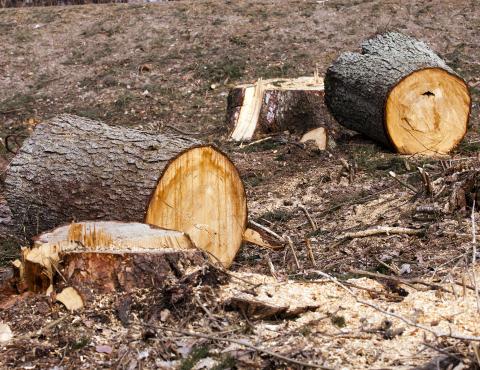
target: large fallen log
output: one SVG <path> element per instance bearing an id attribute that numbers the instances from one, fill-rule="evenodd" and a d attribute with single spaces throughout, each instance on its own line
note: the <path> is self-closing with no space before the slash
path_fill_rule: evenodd
<path id="1" fill-rule="evenodd" d="M 397 33 L 387 33 L 366 41 L 362 45 L 361 53 L 344 53 L 328 68 L 325 79 L 325 96 L 326 104 L 338 122 L 350 129 L 355 130 L 401 153 L 408 154 L 444 154 L 453 149 L 465 135 L 470 112 L 471 98 L 466 83 L 437 55 L 424 43 L 410 37 Z"/>
<path id="2" fill-rule="evenodd" d="M 303 134 L 309 130 L 322 126 L 331 127 L 332 119 L 324 102 L 324 92 L 323 79 L 317 76 L 312 77 L 302 77 L 294 79 L 281 79 L 259 80 L 253 84 L 246 84 L 237 86 L 231 89 L 227 101 L 227 124 L 231 131 L 230 138 L 236 141 L 247 141 L 262 134 L 279 133 L 286 131 L 299 134 Z"/>
<path id="3" fill-rule="evenodd" d="M 199 268 L 206 262 L 206 256 L 199 250 L 193 248 L 193 243 L 185 233 L 157 228 L 153 226 L 139 223 L 101 222 L 90 222 L 74 223 L 40 235 L 32 248 L 25 248 L 22 252 L 23 268 L 22 279 L 31 292 L 46 292 L 72 286 L 85 299 L 96 293 L 105 293 L 119 291 L 129 291 L 135 288 L 162 287 L 171 279 L 183 275 L 188 269 Z"/>
<path id="4" fill-rule="evenodd" d="M 15 222 L 27 238 L 69 222 L 81 220 L 118 220 L 126 222 L 143 222 L 148 204 L 147 222 L 162 227 L 185 232 L 190 236 L 196 246 L 211 253 L 226 266 L 230 265 L 241 244 L 247 220 L 246 198 L 242 182 L 234 165 L 225 155 L 211 146 L 200 146 L 198 141 L 176 135 L 163 135 L 118 127 L 111 127 L 96 121 L 69 115 L 64 115 L 38 125 L 32 135 L 24 144 L 9 166 L 6 177 L 6 197 Z"/>

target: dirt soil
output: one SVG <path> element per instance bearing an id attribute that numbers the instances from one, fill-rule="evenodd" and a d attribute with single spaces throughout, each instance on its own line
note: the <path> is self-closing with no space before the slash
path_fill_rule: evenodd
<path id="1" fill-rule="evenodd" d="M 292 241 L 292 245 L 275 252 L 244 245 L 231 270 L 236 274 L 254 273 L 277 277 L 278 281 L 317 279 L 316 269 L 343 279 L 359 277 L 352 268 L 443 283 L 464 277 L 471 260 L 472 236 L 471 209 L 477 185 L 464 186 L 479 168 L 480 10 L 477 1 L 362 1 L 354 0 L 310 1 L 238 1 L 183 1 L 154 4 L 118 4 L 0 10 L 0 135 L 3 141 L 0 163 L 3 173 L 14 152 L 38 122 L 65 112 L 102 120 L 107 123 L 163 132 L 176 129 L 217 145 L 230 156 L 239 169 L 246 186 L 250 218 Z M 462 143 L 449 157 L 429 158 L 396 155 L 361 136 L 341 128 L 335 148 L 322 152 L 295 144 L 298 138 L 287 134 L 246 147 L 228 142 L 225 123 L 226 96 L 231 85 L 254 82 L 256 78 L 295 77 L 323 72 L 342 51 L 356 51 L 363 39 L 387 31 L 399 31 L 427 42 L 469 84 L 473 102 L 469 131 Z M 80 314 L 68 315 L 63 307 L 45 297 L 29 296 L 0 310 L 0 320 L 10 323 L 15 336 L 32 333 L 58 317 L 69 316 L 41 335 L 20 339 L 1 348 L 0 367 L 7 368 L 199 368 L 211 359 L 217 368 L 279 368 L 300 366 L 245 348 L 222 352 L 227 343 L 122 324 L 114 307 L 118 297 L 104 297 Z M 336 368 L 408 368 L 442 356 L 440 369 L 463 361 L 474 369 L 472 345 L 468 342 L 443 340 L 432 345 L 419 344 L 419 357 L 411 350 L 392 357 L 383 345 L 390 339 L 360 330 L 352 341 L 364 341 L 380 353 L 363 362 L 359 360 L 369 349 L 340 357 L 329 351 L 303 351 L 304 342 L 297 339 L 323 335 L 314 328 L 318 318 L 314 314 L 307 330 L 299 329 L 295 321 L 310 320 L 305 317 L 271 319 L 274 326 L 291 324 L 295 327 L 274 340 L 255 332 L 266 323 L 219 306 L 217 293 L 201 291 L 200 297 L 210 305 L 195 304 L 180 317 L 175 316 L 176 308 L 162 306 L 166 324 L 219 336 L 249 340 L 290 357 Z M 418 230 L 416 235 L 390 233 L 366 237 L 343 237 L 348 233 L 379 226 L 400 227 Z M 4 237 L 0 246 L 0 260 L 4 265 L 17 256 L 19 245 Z M 137 324 L 142 322 L 141 310 L 151 292 L 138 292 L 131 308 Z M 318 315 L 327 315 L 330 324 L 340 328 L 333 306 L 317 310 Z M 416 167 L 426 169 L 433 184 L 433 193 L 428 192 Z M 417 190 L 412 191 L 388 175 L 391 170 Z M 347 337 L 335 343 L 347 353 L 352 346 Z M 0 211 L 0 223 L 8 224 L 8 212 Z M 308 256 L 305 239 L 312 245 L 313 259 Z M 462 202 L 457 202 L 460 187 L 467 195 Z M 477 336 L 479 328 L 469 328 Z M 307 211 L 316 225 L 311 226 Z"/>

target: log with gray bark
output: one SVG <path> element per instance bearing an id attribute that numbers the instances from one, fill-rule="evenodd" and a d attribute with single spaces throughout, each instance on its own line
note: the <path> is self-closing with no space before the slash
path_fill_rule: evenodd
<path id="1" fill-rule="evenodd" d="M 93 220 L 118 220 L 126 222 L 145 222 L 165 228 L 182 231 L 188 234 L 196 246 L 207 251 L 220 260 L 225 266 L 229 266 L 240 246 L 247 219 L 246 198 L 242 182 L 234 165 L 224 154 L 211 146 L 201 146 L 197 140 L 173 134 L 165 135 L 119 127 L 110 127 L 100 122 L 69 115 L 63 115 L 38 125 L 32 135 L 24 144 L 9 166 L 5 182 L 6 190 L 5 195 L 19 231 L 28 238 L 42 232 L 72 221 Z"/>
<path id="2" fill-rule="evenodd" d="M 427 154 L 444 154 L 453 149 L 465 135 L 470 111 L 471 100 L 466 83 L 436 54 L 424 43 L 413 38 L 397 33 L 388 33 L 384 35 L 379 35 L 363 43 L 361 53 L 344 53 L 328 68 L 325 79 L 325 99 L 328 107 L 338 122 L 350 129 L 355 130 L 401 153 L 410 154 L 420 153 Z"/>
<path id="3" fill-rule="evenodd" d="M 162 135 L 123 128 L 108 126 L 100 122 L 70 115 L 63 115 L 38 125 L 30 138 L 28 138 L 12 161 L 6 173 L 5 186 L 5 196 L 16 223 L 22 228 L 28 238 L 73 220 L 102 219 L 129 221 L 142 221 L 152 192 L 161 173 L 169 161 L 183 151 L 200 143 L 195 140 L 175 135 Z"/>

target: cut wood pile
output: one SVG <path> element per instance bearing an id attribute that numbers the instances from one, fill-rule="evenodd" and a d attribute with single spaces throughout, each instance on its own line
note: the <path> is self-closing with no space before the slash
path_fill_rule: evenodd
<path id="1" fill-rule="evenodd" d="M 295 366 L 325 368 L 342 364 L 335 359 L 314 364 L 279 354 L 246 342 L 156 326 L 152 322 L 175 323 L 177 319 L 191 320 L 201 312 L 225 335 L 229 334 L 221 318 L 233 311 L 248 323 L 250 331 L 275 347 L 284 331 L 319 359 L 326 356 L 297 333 L 309 330 L 325 335 L 338 345 L 348 336 L 367 341 L 368 345 L 356 343 L 353 347 L 356 364 L 361 367 L 377 361 L 369 353 L 379 333 L 393 343 L 386 351 L 393 354 L 396 346 L 417 346 L 421 341 L 445 339 L 479 343 L 480 327 L 472 317 L 480 301 L 474 275 L 470 284 L 451 279 L 449 290 L 443 283 L 411 281 L 400 277 L 401 273 L 380 261 L 399 275 L 391 278 L 366 271 L 349 271 L 358 278 L 342 281 L 322 271 L 312 270 L 312 279 L 300 265 L 291 239 L 253 221 L 248 229 L 247 197 L 239 171 L 225 153 L 213 145 L 179 134 L 161 134 L 107 125 L 101 122 L 70 115 L 61 115 L 38 125 L 9 164 L 5 179 L 5 198 L 12 215 L 12 233 L 24 241 L 20 259 L 9 268 L 0 270 L 0 307 L 12 308 L 31 294 L 48 297 L 50 305 L 59 301 L 71 312 L 102 307 L 101 300 L 116 299 L 116 319 L 124 325 L 148 326 L 150 335 L 173 333 L 242 346 Z M 319 150 L 331 150 L 337 138 L 349 136 L 334 121 L 402 154 L 434 155 L 447 153 L 456 147 L 466 133 L 471 103 L 466 83 L 438 56 L 422 42 L 397 33 L 388 33 L 363 42 L 361 53 L 344 53 L 326 70 L 325 83 L 320 76 L 265 80 L 233 87 L 228 97 L 226 118 L 231 140 L 252 145 L 289 133 L 294 135 L 296 147 L 312 141 Z M 284 256 L 291 253 L 297 266 L 299 282 L 278 274 L 267 255 L 271 277 L 229 271 L 243 242 L 272 250 L 290 246 Z M 464 171 L 449 182 L 432 182 L 425 169 L 419 168 L 426 194 L 433 200 L 453 183 L 449 197 L 442 212 L 465 211 L 472 202 L 472 226 L 477 198 L 477 171 Z M 371 228 L 333 236 L 335 243 L 381 235 L 424 236 L 426 229 L 400 226 Z M 277 328 L 264 322 L 253 326 L 251 320 L 277 320 L 283 318 L 293 319 L 290 327 Z M 315 235 L 322 227 L 302 204 L 302 209 Z M 417 196 L 423 193 L 391 172 L 392 177 Z M 131 317 L 129 313 L 137 298 L 143 315 Z M 341 159 L 352 183 L 356 167 Z M 310 262 L 315 268 L 315 261 L 309 239 L 305 236 Z M 0 326 L 6 338 L 5 343 L 12 339 L 11 332 Z M 389 304 L 379 306 L 373 301 L 379 297 Z M 381 284 L 357 275 L 379 278 Z M 463 310 L 454 314 L 453 302 Z M 319 339 L 317 345 L 329 345 Z"/>
<path id="2" fill-rule="evenodd" d="M 93 220 L 117 220 L 125 222 L 146 222 L 160 227 L 186 232 L 197 247 L 206 250 L 226 266 L 230 265 L 241 244 L 247 221 L 246 197 L 238 171 L 227 157 L 212 146 L 201 146 L 198 141 L 176 135 L 161 135 L 123 128 L 110 127 L 102 123 L 78 117 L 65 115 L 39 125 L 10 164 L 5 181 L 6 197 L 19 233 L 23 233 L 27 239 L 39 233 L 72 221 Z"/>

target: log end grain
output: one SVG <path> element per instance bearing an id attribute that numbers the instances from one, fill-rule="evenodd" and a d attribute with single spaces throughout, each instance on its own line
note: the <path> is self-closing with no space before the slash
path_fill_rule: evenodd
<path id="1" fill-rule="evenodd" d="M 188 234 L 197 247 L 207 252 L 226 267 L 230 266 L 241 245 L 247 219 L 247 210 L 245 190 L 237 170 L 231 161 L 221 152 L 210 146 L 202 146 L 186 151 L 171 162 L 159 180 L 148 207 L 145 222 L 165 228 L 183 231 Z"/>
<path id="2" fill-rule="evenodd" d="M 398 83 L 391 91 L 387 99 L 385 111 L 385 120 L 386 130 L 392 143 L 399 153 L 408 154 L 446 154 L 459 143 L 466 134 L 471 101 L 467 86 L 462 79 L 440 68 L 427 68 L 410 74 Z"/>

